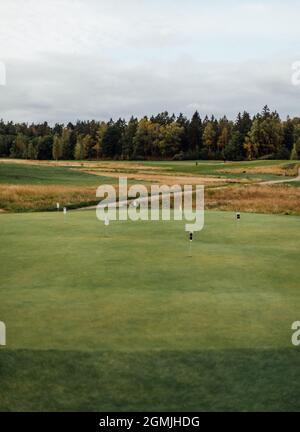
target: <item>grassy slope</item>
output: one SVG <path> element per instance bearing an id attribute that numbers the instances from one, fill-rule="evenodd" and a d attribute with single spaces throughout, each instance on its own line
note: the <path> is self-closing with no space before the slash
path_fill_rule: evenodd
<path id="1" fill-rule="evenodd" d="M 84 172 L 86 168 L 77 167 L 73 169 L 69 167 L 59 166 L 32 165 L 12 162 L 0 162 L 0 183 L 15 184 L 37 184 L 52 185 L 56 184 L 69 185 L 92 186 L 105 182 L 109 184 L 117 182 L 114 178 L 98 176 Z M 280 166 L 285 167 L 300 161 L 284 161 L 258 161 L 228 162 L 225 164 L 219 161 L 199 161 L 197 167 L 195 161 L 182 161 L 178 162 L 166 161 L 133 162 L 136 168 L 132 171 L 137 171 L 136 165 L 145 166 L 159 167 L 164 172 L 170 174 L 189 174 L 202 176 L 205 175 L 210 175 L 228 178 L 234 178 L 254 180 L 278 180 L 279 176 L 269 172 L 265 173 L 249 172 L 252 168 L 268 168 Z M 117 169 L 125 175 L 127 170 L 132 173 L 131 163 L 126 161 L 105 161 L 104 163 L 107 171 L 110 163 L 113 171 L 115 171 L 114 166 L 117 162 L 118 166 L 122 163 L 123 167 Z M 239 172 L 227 173 L 222 171 L 232 169 L 245 169 L 248 173 Z M 98 168 L 93 168 L 96 172 Z M 99 161 L 100 166 L 102 161 Z"/>
<path id="2" fill-rule="evenodd" d="M 62 206 L 66 206 L 69 208 L 74 208 L 97 204 L 99 200 L 96 197 L 96 188 L 101 184 L 117 184 L 118 179 L 90 174 L 77 169 L 72 169 L 68 167 L 58 166 L 33 165 L 18 163 L 0 163 L 0 209 L 7 211 L 17 212 L 30 211 L 48 211 L 56 209 L 56 202 L 60 202 Z"/>
<path id="3" fill-rule="evenodd" d="M 198 235 L 193 245 L 192 258 L 188 258 L 188 247 L 182 223 L 114 222 L 108 229 L 95 219 L 95 212 L 77 212 L 69 214 L 66 224 L 61 214 L 1 215 L 1 287 L 0 319 L 7 324 L 9 346 L 0 349 L 0 409 L 25 410 L 169 410 L 300 410 L 299 349 L 291 347 L 291 323 L 299 319 L 299 251 L 300 241 L 299 218 L 292 217 L 246 214 L 238 226 L 230 213 L 208 212 L 204 231 Z"/>
<path id="4" fill-rule="evenodd" d="M 166 161 L 160 162 L 144 162 L 143 164 L 150 166 L 157 166 L 175 173 L 183 173 L 197 175 L 211 175 L 229 178 L 240 178 L 252 180 L 274 180 L 279 179 L 277 175 L 270 173 L 253 173 L 249 172 L 245 173 L 224 173 L 223 170 L 238 169 L 243 169 L 247 170 L 253 168 L 257 168 L 282 166 L 284 167 L 291 164 L 300 162 L 294 161 L 270 160 L 262 161 L 253 161 L 231 162 L 224 163 L 219 161 L 199 161 L 197 166 L 195 161 L 186 161 L 170 162 Z"/>
<path id="5" fill-rule="evenodd" d="M 50 185 L 79 186 L 98 186 L 99 184 L 104 182 L 110 184 L 117 181 L 108 177 L 95 176 L 95 175 L 86 173 L 79 170 L 75 170 L 67 167 L 60 167 L 40 165 L 42 166 L 17 163 L 0 163 L 0 184 L 9 184 L 18 185 L 22 184 L 35 185 Z"/>

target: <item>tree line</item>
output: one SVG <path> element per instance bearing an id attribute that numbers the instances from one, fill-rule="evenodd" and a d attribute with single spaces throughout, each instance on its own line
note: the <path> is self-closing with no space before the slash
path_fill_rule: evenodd
<path id="1" fill-rule="evenodd" d="M 127 122 L 123 119 L 105 121 L 78 121 L 74 124 L 55 124 L 52 128 L 47 122 L 36 124 L 17 123 L 0 121 L 0 157 L 4 157 L 45 160 L 76 160 L 113 159 L 132 160 L 155 159 L 182 160 L 209 159 L 220 160 L 249 160 L 261 158 L 280 159 L 300 159 L 300 118 L 288 118 L 283 122 L 276 111 L 272 112 L 266 105 L 261 112 L 252 117 L 246 111 L 238 114 L 235 121 L 230 121 L 225 116 L 219 119 L 212 116 L 201 119 L 197 110 L 190 120 L 182 114 L 177 117 L 164 112 L 150 118 L 146 117 L 139 119 L 133 117 Z"/>

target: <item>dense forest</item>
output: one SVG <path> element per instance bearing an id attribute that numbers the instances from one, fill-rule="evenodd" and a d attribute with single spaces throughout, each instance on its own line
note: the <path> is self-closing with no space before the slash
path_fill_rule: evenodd
<path id="1" fill-rule="evenodd" d="M 47 160 L 52 159 L 56 160 L 111 159 L 136 160 L 151 159 L 170 159 L 175 160 L 196 159 L 249 160 L 261 158 L 288 159 L 300 159 L 300 118 L 288 118 L 282 122 L 277 112 L 272 112 L 266 105 L 261 112 L 252 118 L 247 112 L 239 113 L 235 121 L 230 121 L 225 117 L 218 119 L 214 117 L 201 119 L 197 111 L 190 120 L 181 114 L 177 117 L 164 112 L 150 118 L 146 117 L 139 120 L 133 117 L 127 122 L 122 119 L 107 122 L 99 121 L 79 121 L 75 124 L 70 123 L 66 125 L 60 124 L 50 127 L 47 122 L 40 124 L 33 124 L 17 123 L 0 121 L 0 157 L 4 157 Z"/>

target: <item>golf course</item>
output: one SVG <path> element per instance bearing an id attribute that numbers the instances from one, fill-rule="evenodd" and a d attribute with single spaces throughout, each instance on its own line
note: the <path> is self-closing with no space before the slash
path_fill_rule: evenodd
<path id="1" fill-rule="evenodd" d="M 277 413 L 300 413 L 300 71 L 299 36 L 300 2 L 271 0 L 219 1 L 55 0 L 0 0 L 0 326 L 0 432 L 8 422 L 10 429 L 36 431 L 44 429 L 88 432 L 195 429 L 210 429 L 221 420 L 223 427 L 243 428 L 246 416 L 256 427 L 263 417 L 277 422 Z"/>
<path id="2" fill-rule="evenodd" d="M 7 345 L 0 348 L 0 411 L 191 411 L 296 411 L 300 409 L 299 349 L 291 344 L 292 323 L 300 319 L 299 267 L 300 219 L 296 209 L 293 214 L 258 212 L 242 212 L 240 221 L 236 220 L 234 210 L 206 209 L 204 230 L 195 234 L 193 244 L 189 244 L 184 221 L 113 221 L 107 226 L 98 220 L 94 209 L 76 209 L 66 213 L 28 209 L 24 211 L 5 210 L 0 214 L 1 228 L 0 234 L 1 290 L 0 317 L 7 327 Z M 7 187 L 41 187 L 40 183 L 32 185 L 24 177 L 28 170 L 50 170 L 42 187 L 53 187 L 55 175 L 64 183 L 65 168 L 11 164 L 0 166 L 0 180 Z M 68 171 L 69 188 L 82 187 L 91 188 L 107 179 L 103 176 L 89 174 L 80 169 Z M 285 193 L 297 197 L 298 187 L 284 186 Z M 259 181 L 280 176 L 268 170 Z M 12 180 L 11 167 L 20 174 L 17 180 Z M 168 175 L 187 175 L 182 168 Z M 204 162 L 199 168 L 207 173 L 208 167 Z M 186 170 L 190 167 L 195 171 L 194 164 L 185 164 Z M 57 197 L 55 193 L 52 197 L 54 210 Z M 228 188 L 246 187 L 235 183 Z M 256 176 L 255 171 L 250 176 L 250 182 Z M 274 162 L 275 173 L 280 164 Z M 274 185 L 273 191 L 284 189 Z M 129 169 L 125 162 L 123 172 Z"/>

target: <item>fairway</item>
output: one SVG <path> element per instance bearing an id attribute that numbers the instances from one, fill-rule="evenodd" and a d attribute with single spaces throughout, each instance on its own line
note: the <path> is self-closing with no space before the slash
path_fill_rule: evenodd
<path id="1" fill-rule="evenodd" d="M 239 224 L 232 213 L 206 211 L 204 231 L 197 233 L 189 258 L 189 246 L 183 222 L 112 222 L 108 228 L 97 220 L 94 211 L 72 211 L 66 217 L 57 213 L 1 214 L 1 288 L 0 317 L 7 325 L 7 347 L 0 350 L 0 410 L 90 410 L 94 411 L 133 410 L 300 410 L 299 349 L 291 345 L 291 324 L 299 319 L 300 297 L 299 289 L 300 271 L 299 265 L 300 219 L 295 216 L 244 214 Z"/>
<path id="2" fill-rule="evenodd" d="M 25 164 L 7 163 L 0 162 L 0 184 L 5 184 L 20 185 L 24 184 L 33 185 L 53 185 L 76 186 L 97 186 L 100 182 L 111 183 L 111 179 L 104 177 L 100 177 L 67 167 L 61 166 L 50 166 Z"/>

